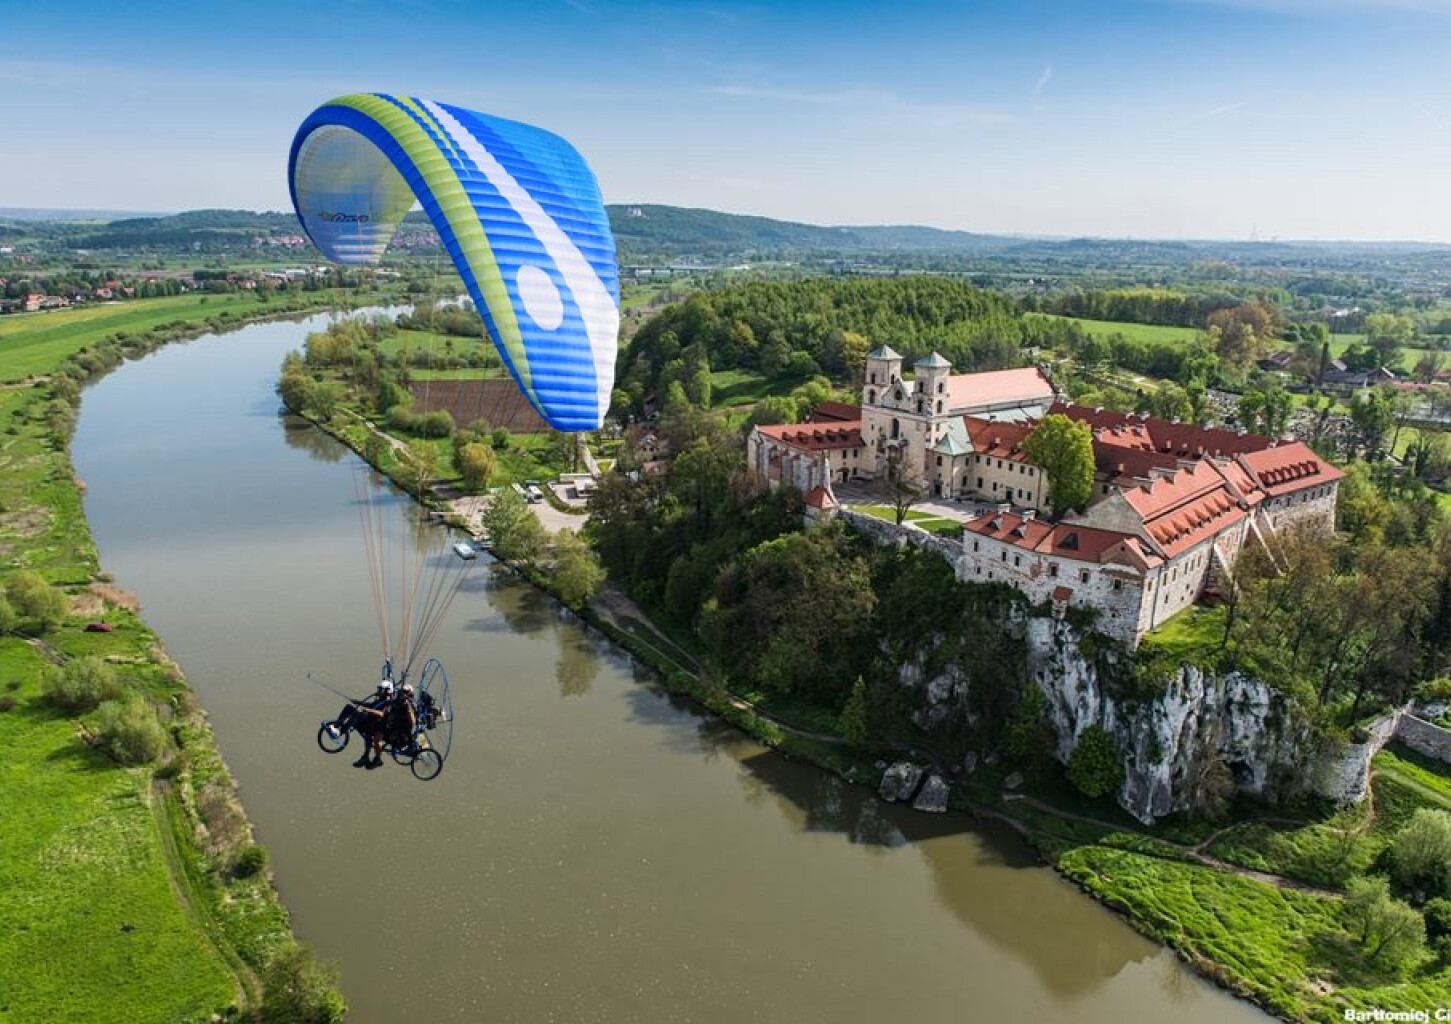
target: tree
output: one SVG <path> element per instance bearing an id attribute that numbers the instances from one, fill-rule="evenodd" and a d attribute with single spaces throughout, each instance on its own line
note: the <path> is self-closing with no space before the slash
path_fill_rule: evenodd
<path id="1" fill-rule="evenodd" d="M 1024 441 L 1023 448 L 1031 460 L 1048 477 L 1050 502 L 1055 514 L 1060 516 L 1074 509 L 1083 510 L 1092 495 L 1095 466 L 1091 432 L 1087 424 L 1075 421 L 1062 414 L 1050 414 L 1044 417 Z"/>
<path id="2" fill-rule="evenodd" d="M 1414 892 L 1431 893 L 1441 896 L 1451 896 L 1451 814 L 1443 810 L 1422 807 L 1417 809 L 1389 847 L 1388 856 L 1393 878 L 1402 889 Z"/>
<path id="3" fill-rule="evenodd" d="M 1425 952 L 1425 923 L 1422 915 L 1409 905 L 1391 896 L 1387 879 L 1378 876 L 1357 879 L 1350 884 L 1341 909 L 1342 921 L 1371 963 L 1379 963 L 1395 972 L 1420 960 Z"/>
<path id="4" fill-rule="evenodd" d="M 1090 725 L 1082 731 L 1067 764 L 1067 778 L 1080 792 L 1092 799 L 1113 792 L 1123 782 L 1125 771 L 1122 755 L 1112 734 L 1097 725 Z"/>
<path id="5" fill-rule="evenodd" d="M 1368 460 L 1376 462 L 1383 454 L 1382 447 L 1387 433 L 1391 430 L 1395 420 L 1395 406 L 1386 390 L 1379 388 L 1356 395 L 1350 406 L 1351 419 L 1360 431 Z"/>
<path id="6" fill-rule="evenodd" d="M 497 458 L 491 446 L 479 441 L 463 444 L 458 451 L 457 466 L 466 488 L 476 491 L 485 488 L 497 469 Z"/>
<path id="7" fill-rule="evenodd" d="M 604 572 L 593 552 L 578 536 L 568 529 L 561 529 L 554 537 L 554 567 L 551 576 L 552 587 L 563 603 L 575 611 L 581 608 L 598 589 L 604 579 Z"/>
<path id="8" fill-rule="evenodd" d="M 1376 353 L 1378 367 L 1391 368 L 1398 362 L 1401 349 L 1413 340 L 1416 332 L 1415 324 L 1411 317 L 1391 313 L 1379 312 L 1367 315 L 1364 324 L 1367 346 Z"/>
<path id="9" fill-rule="evenodd" d="M 890 450 L 887 457 L 886 478 L 896 523 L 899 527 L 905 520 L 910 508 L 924 497 L 926 491 L 922 470 L 917 459 L 903 447 L 897 447 Z"/>
<path id="10" fill-rule="evenodd" d="M 511 488 L 502 488 L 481 515 L 482 524 L 496 553 L 506 561 L 528 567 L 537 563 L 543 553 L 547 537 L 542 527 L 523 497 Z"/>
<path id="11" fill-rule="evenodd" d="M 848 743 L 859 749 L 865 746 L 869 733 L 866 686 L 863 678 L 858 676 L 846 701 L 842 708 L 837 721 L 837 729 Z"/>
<path id="12" fill-rule="evenodd" d="M 37 635 L 52 631 L 60 625 L 67 611 L 68 603 L 65 592 L 49 584 L 37 573 L 28 569 L 11 574 L 5 581 L 4 596 L 19 621 L 16 627 L 19 631 Z"/>
<path id="13" fill-rule="evenodd" d="M 1287 428 L 1293 405 L 1292 397 L 1279 382 L 1273 379 L 1263 379 L 1243 392 L 1238 404 L 1238 419 L 1245 429 L 1272 437 L 1281 437 Z"/>
<path id="14" fill-rule="evenodd" d="M 436 473 L 436 457 L 434 447 L 421 440 L 415 440 L 409 442 L 403 450 L 398 453 L 397 474 L 402 487 L 417 497 L 421 497 Z"/>

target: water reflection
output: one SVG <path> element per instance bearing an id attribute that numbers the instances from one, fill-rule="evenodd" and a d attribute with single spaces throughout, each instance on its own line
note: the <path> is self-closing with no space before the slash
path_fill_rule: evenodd
<path id="1" fill-rule="evenodd" d="M 306 420 L 295 415 L 287 414 L 281 417 L 283 438 L 289 447 L 305 452 L 316 461 L 328 463 L 336 463 L 352 456 L 350 451 Z M 274 407 L 272 415 L 277 415 Z"/>

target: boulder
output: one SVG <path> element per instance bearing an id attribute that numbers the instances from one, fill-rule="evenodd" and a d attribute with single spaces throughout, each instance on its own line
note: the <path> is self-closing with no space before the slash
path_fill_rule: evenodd
<path id="1" fill-rule="evenodd" d="M 943 779 L 936 774 L 932 774 L 926 780 L 913 803 L 913 807 L 917 810 L 933 813 L 942 813 L 946 811 L 948 803 L 949 789 Z"/>
<path id="2" fill-rule="evenodd" d="M 893 802 L 911 800 L 921 782 L 923 775 L 923 768 L 908 762 L 898 762 L 887 769 L 880 784 L 879 793 L 882 799 Z"/>

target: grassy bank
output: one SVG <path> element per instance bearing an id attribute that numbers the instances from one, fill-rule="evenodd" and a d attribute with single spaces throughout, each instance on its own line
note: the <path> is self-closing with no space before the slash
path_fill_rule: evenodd
<path id="1" fill-rule="evenodd" d="M 0 390 L 0 573 L 32 569 L 65 592 L 66 613 L 58 625 L 39 636 L 8 635 L 0 644 L 0 922 L 0 1022 L 205 1021 L 212 1019 L 337 1020 L 342 1002 L 326 976 L 297 954 L 286 917 L 265 870 L 248 870 L 250 831 L 200 708 L 125 594 L 108 584 L 99 567 L 67 448 L 76 408 L 76 384 L 169 340 L 307 309 L 241 295 L 153 300 L 0 319 L 0 381 L 44 376 L 47 382 Z M 124 698 L 147 706 L 164 724 L 164 753 L 153 761 L 125 768 L 100 748 L 97 712 L 69 715 L 41 693 L 44 673 L 83 658 L 98 658 L 112 666 Z M 104 623 L 111 632 L 87 632 L 90 623 Z M 336 301 L 324 294 L 315 309 Z"/>

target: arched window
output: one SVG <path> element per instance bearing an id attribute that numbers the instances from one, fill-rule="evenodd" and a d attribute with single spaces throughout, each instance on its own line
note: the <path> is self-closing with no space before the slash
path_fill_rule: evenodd
<path id="1" fill-rule="evenodd" d="M 874 389 L 869 389 L 867 393 L 867 398 L 868 404 L 875 404 L 876 400 L 876 393 Z"/>
<path id="2" fill-rule="evenodd" d="M 900 437 L 900 423 L 897 418 L 893 418 L 891 426 L 891 438 L 895 440 Z"/>

